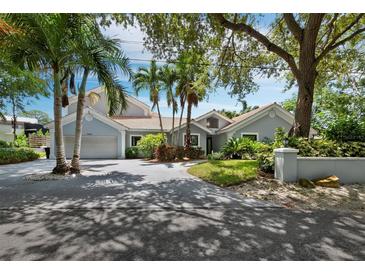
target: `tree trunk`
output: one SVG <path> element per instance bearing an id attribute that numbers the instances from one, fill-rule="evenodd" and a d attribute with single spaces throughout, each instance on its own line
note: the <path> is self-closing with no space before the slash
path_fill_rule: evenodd
<path id="1" fill-rule="evenodd" d="M 181 106 L 181 112 L 179 120 L 179 125 L 177 135 L 177 144 L 175 145 L 179 146 L 180 140 L 180 135 L 182 120 L 184 110 L 185 106 L 186 99 L 184 99 L 183 104 Z"/>
<path id="2" fill-rule="evenodd" d="M 185 148 L 191 148 L 191 132 L 190 128 L 191 116 L 192 104 L 188 102 L 187 111 L 187 120 L 186 125 Z"/>
<path id="3" fill-rule="evenodd" d="M 71 170 L 70 168 L 71 173 L 79 174 L 80 172 L 80 156 L 82 137 L 82 123 L 84 108 L 85 97 L 86 89 L 86 85 L 89 72 L 89 70 L 85 68 L 84 71 L 82 81 L 79 89 L 77 105 L 77 109 L 76 118 L 74 148 L 73 153 L 73 157 L 71 163 Z"/>
<path id="4" fill-rule="evenodd" d="M 69 171 L 69 167 L 66 161 L 65 153 L 63 136 L 62 119 L 62 95 L 60 81 L 60 75 L 59 68 L 57 64 L 53 65 L 54 97 L 54 123 L 55 133 L 54 137 L 55 143 L 56 165 L 52 172 L 56 174 L 64 174 Z"/>
<path id="5" fill-rule="evenodd" d="M 156 104 L 156 105 L 158 113 L 160 126 L 161 132 L 162 134 L 163 132 L 163 127 L 161 115 L 158 100 Z"/>
<path id="6" fill-rule="evenodd" d="M 175 112 L 174 101 L 173 103 L 173 107 L 172 122 L 172 131 L 171 140 L 171 144 L 174 144 L 174 129 L 175 125 L 174 127 L 175 123 Z"/>
<path id="7" fill-rule="evenodd" d="M 12 107 L 12 111 L 13 119 L 12 123 L 13 129 L 13 138 L 15 142 L 17 137 L 16 130 L 17 125 L 16 112 L 16 104 L 14 96 L 11 97 Z"/>

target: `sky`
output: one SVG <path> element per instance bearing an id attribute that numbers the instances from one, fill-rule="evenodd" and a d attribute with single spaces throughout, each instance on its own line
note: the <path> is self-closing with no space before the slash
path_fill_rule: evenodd
<path id="1" fill-rule="evenodd" d="M 143 59 L 148 60 L 152 59 L 152 54 L 145 49 L 142 44 L 144 33 L 137 27 L 130 27 L 127 29 L 113 25 L 104 31 L 106 35 L 110 36 L 114 38 L 118 38 L 122 41 L 121 46 L 127 57 L 135 59 Z M 295 89 L 283 93 L 285 83 L 273 78 L 257 78 L 255 83 L 259 84 L 259 89 L 256 93 L 247 95 L 246 99 L 249 106 L 263 105 L 274 102 L 281 102 L 288 98 L 290 98 Z M 193 109 L 193 118 L 201 115 L 213 109 L 217 110 L 222 109 L 239 111 L 241 107 L 236 98 L 228 95 L 228 89 L 220 88 L 209 94 L 208 98 L 202 102 L 200 102 L 198 107 Z M 47 113 L 53 119 L 53 101 L 52 97 L 48 98 L 41 97 L 40 100 L 33 100 L 26 106 L 26 110 L 38 109 Z M 162 115 L 167 116 L 171 116 L 171 109 L 167 107 L 165 97 L 162 93 L 160 105 Z M 269 24 L 274 15 L 265 15 L 262 18 L 261 32 L 267 31 Z M 130 60 L 133 70 L 137 70 L 141 66 L 148 66 L 148 62 Z M 127 81 L 124 77 L 121 77 L 122 84 L 127 89 L 129 94 L 135 95 L 131 83 Z M 91 89 L 99 86 L 98 82 L 93 76 L 88 79 L 87 89 Z M 138 99 L 150 105 L 148 91 L 139 93 Z"/>

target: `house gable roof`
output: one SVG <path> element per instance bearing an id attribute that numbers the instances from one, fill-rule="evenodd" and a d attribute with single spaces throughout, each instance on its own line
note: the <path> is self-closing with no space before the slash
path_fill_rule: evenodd
<path id="1" fill-rule="evenodd" d="M 230 123 L 234 122 L 233 120 L 221 114 L 215 110 L 211 110 L 213 111 L 210 111 L 202 115 L 197 117 L 193 120 L 198 121 L 199 121 L 203 119 L 208 118 L 214 115 L 215 115 L 224 120 Z"/>
<path id="2" fill-rule="evenodd" d="M 118 130 L 119 131 L 128 129 L 127 127 L 111 119 L 103 114 L 98 112 L 94 109 L 90 107 L 85 107 L 84 109 L 84 113 L 83 117 L 84 119 L 85 115 L 90 114 L 98 120 Z M 70 114 L 63 117 L 62 120 L 62 126 L 64 126 L 73 122 L 76 120 L 76 112 Z M 54 128 L 54 121 L 53 121 L 49 123 L 48 122 L 47 127 L 51 129 Z"/>
<path id="3" fill-rule="evenodd" d="M 277 110 L 277 115 L 288 122 L 288 123 L 292 124 L 294 120 L 294 115 L 284 109 L 279 105 L 275 102 L 274 103 L 268 104 L 236 117 L 231 120 L 235 121 L 231 124 L 221 129 L 216 133 L 219 133 L 228 132 L 237 128 L 244 125 L 248 125 L 266 115 L 269 111 L 273 109 Z"/>

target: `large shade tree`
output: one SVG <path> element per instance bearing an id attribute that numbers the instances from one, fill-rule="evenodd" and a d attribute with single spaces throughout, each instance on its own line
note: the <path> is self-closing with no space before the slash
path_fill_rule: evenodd
<path id="1" fill-rule="evenodd" d="M 182 50 L 189 49 L 206 56 L 214 62 L 214 71 L 218 85 L 230 87 L 232 95 L 237 95 L 241 101 L 247 93 L 257 90 L 254 76 L 263 75 L 284 78 L 288 81 L 289 87 L 295 83 L 298 87 L 298 92 L 295 115 L 295 123 L 291 131 L 294 135 L 307 137 L 309 133 L 313 99 L 316 87 L 326 85 L 346 79 L 348 83 L 357 83 L 359 76 L 351 65 L 351 60 L 356 60 L 363 57 L 364 48 L 365 18 L 363 14 L 277 14 L 266 31 L 261 23 L 262 16 L 258 14 L 137 14 L 137 21 L 142 30 L 146 32 L 147 37 L 144 41 L 146 47 L 154 53 L 156 57 L 172 59 Z M 114 16 L 117 21 L 119 16 Z"/>

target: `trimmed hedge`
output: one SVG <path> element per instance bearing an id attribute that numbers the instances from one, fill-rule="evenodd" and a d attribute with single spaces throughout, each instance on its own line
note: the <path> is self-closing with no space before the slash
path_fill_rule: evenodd
<path id="1" fill-rule="evenodd" d="M 154 153 L 157 160 L 167 162 L 176 160 L 183 160 L 185 157 L 191 159 L 199 159 L 201 158 L 203 154 L 203 150 L 199 147 L 192 147 L 189 149 L 182 147 L 178 147 L 166 144 L 160 144 L 162 145 L 158 146 Z"/>
<path id="2" fill-rule="evenodd" d="M 137 147 L 130 147 L 125 150 L 125 154 L 127 159 L 135 159 L 139 158 L 140 154 L 139 148 Z"/>
<path id="3" fill-rule="evenodd" d="M 34 149 L 24 148 L 0 148 L 0 165 L 9 164 L 19 163 L 21 162 L 32 161 L 37 159 L 40 158 L 40 154 L 33 150 Z"/>

